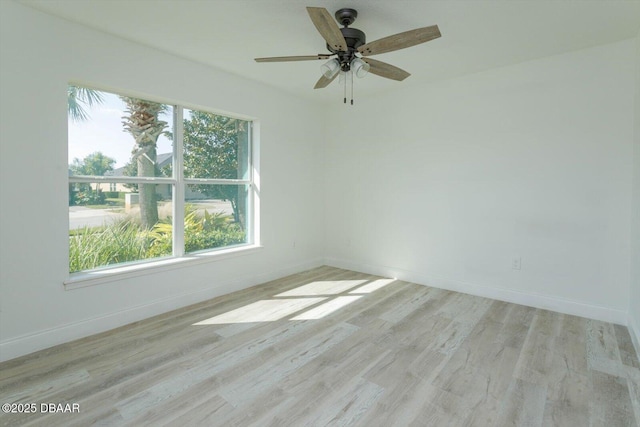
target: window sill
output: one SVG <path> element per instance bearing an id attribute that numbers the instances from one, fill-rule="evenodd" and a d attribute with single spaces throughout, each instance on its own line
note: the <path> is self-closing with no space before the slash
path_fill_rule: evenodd
<path id="1" fill-rule="evenodd" d="M 167 258 L 159 260 L 112 267 L 94 271 L 73 273 L 64 283 L 65 290 L 72 290 L 139 276 L 153 274 L 194 265 L 218 261 L 224 259 L 247 255 L 260 251 L 263 247 L 259 245 L 249 245 L 239 247 L 186 255 L 178 258 Z"/>

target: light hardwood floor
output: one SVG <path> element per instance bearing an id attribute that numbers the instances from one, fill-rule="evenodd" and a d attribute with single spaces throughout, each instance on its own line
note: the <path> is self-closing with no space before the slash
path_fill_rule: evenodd
<path id="1" fill-rule="evenodd" d="M 259 426 L 357 425 L 362 426 L 599 426 L 635 426 L 640 422 L 640 366 L 626 327 L 328 267 L 321 267 L 116 329 L 0 364 L 0 403 L 79 403 L 80 414 L 0 414 L 0 425 L 83 426 L 91 425 L 140 426 L 148 425 Z"/>

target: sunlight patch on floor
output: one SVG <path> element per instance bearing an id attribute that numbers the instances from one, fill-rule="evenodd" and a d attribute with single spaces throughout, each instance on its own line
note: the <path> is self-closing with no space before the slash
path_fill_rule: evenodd
<path id="1" fill-rule="evenodd" d="M 265 322 L 278 320 L 312 305 L 316 304 L 327 299 L 326 297 L 316 297 L 314 298 L 300 298 L 292 299 L 264 300 L 258 301 L 228 312 L 210 318 L 194 324 L 195 325 L 207 325 L 237 323 Z"/>
<path id="2" fill-rule="evenodd" d="M 395 279 L 379 279 L 371 282 L 359 288 L 352 290 L 349 294 L 360 294 L 371 293 L 397 280 Z"/>
<path id="3" fill-rule="evenodd" d="M 336 281 L 319 281 L 310 283 L 288 291 L 275 295 L 277 297 L 299 296 L 332 295 L 339 294 L 347 290 L 366 282 L 366 280 L 340 280 Z"/>
<path id="4" fill-rule="evenodd" d="M 397 281 L 394 277 L 390 279 L 364 280 L 337 280 L 315 281 L 278 294 L 267 300 L 261 300 L 193 324 L 194 325 L 214 325 L 244 323 L 252 323 L 276 321 L 300 312 L 302 312 L 289 320 L 315 320 L 323 318 L 369 294 Z M 308 308 L 317 304 L 316 307 Z"/>
<path id="5" fill-rule="evenodd" d="M 349 304 L 361 298 L 363 296 L 339 296 L 317 307 L 315 307 L 291 319 L 292 320 L 315 320 L 320 319 Z"/>

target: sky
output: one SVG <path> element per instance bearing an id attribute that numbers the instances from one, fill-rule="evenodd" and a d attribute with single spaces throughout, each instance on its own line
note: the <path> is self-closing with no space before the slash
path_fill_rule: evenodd
<path id="1" fill-rule="evenodd" d="M 102 104 L 84 108 L 90 116 L 88 120 L 81 122 L 75 122 L 70 119 L 68 121 L 68 163 L 72 163 L 74 158 L 82 159 L 92 153 L 99 151 L 105 155 L 117 159 L 114 169 L 125 166 L 130 160 L 134 141 L 133 137 L 125 131 L 122 122 L 122 118 L 125 114 L 126 107 L 123 101 L 116 95 L 101 91 L 104 99 Z M 157 154 L 172 152 L 172 142 L 164 136 L 160 136 L 157 145 Z M 168 123 L 167 131 L 173 132 L 172 113 L 172 106 L 168 112 L 161 114 L 160 119 Z"/>

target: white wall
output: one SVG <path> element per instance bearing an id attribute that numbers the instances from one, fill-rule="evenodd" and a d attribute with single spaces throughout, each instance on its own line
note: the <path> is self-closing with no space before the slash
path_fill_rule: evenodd
<path id="1" fill-rule="evenodd" d="M 0 359 L 6 359 L 116 326 L 290 273 L 321 264 L 323 211 L 321 194 L 323 187 L 318 159 L 322 154 L 323 126 L 316 119 L 321 109 L 265 86 L 46 15 L 15 3 L 2 1 L 0 5 L 0 120 L 0 202 L 2 206 L 0 226 Z M 63 282 L 67 277 L 68 236 L 66 106 L 67 84 L 70 80 L 142 95 L 256 117 L 261 121 L 262 249 L 253 254 L 69 291 L 64 291 Z"/>
<path id="2" fill-rule="evenodd" d="M 335 105 L 328 119 L 332 125 L 326 154 L 326 205 L 327 251 L 332 265 L 391 275 L 422 283 L 626 324 L 630 283 L 630 241 L 633 123 L 634 41 L 624 41 L 431 84 L 410 83 L 381 96 L 359 99 L 356 108 Z M 521 256 L 521 270 L 512 270 L 512 258 Z"/>
<path id="3" fill-rule="evenodd" d="M 640 355 L 640 33 L 639 31 L 635 44 L 636 71 L 635 94 L 635 110 L 634 157 L 633 201 L 632 248 L 632 253 L 631 264 L 632 268 L 631 285 L 631 295 L 629 309 L 629 321 L 630 331 L 635 339 L 635 343 L 637 351 Z"/>

